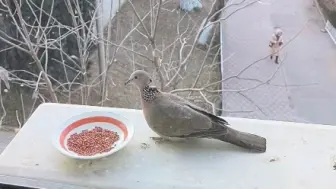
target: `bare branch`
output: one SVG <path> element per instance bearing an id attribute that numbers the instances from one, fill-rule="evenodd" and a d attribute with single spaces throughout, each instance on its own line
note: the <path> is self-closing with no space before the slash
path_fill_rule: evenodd
<path id="1" fill-rule="evenodd" d="M 9 80 L 8 82 L 9 78 L 9 72 L 1 66 L 0 67 L 0 85 L 2 80 L 3 81 L 7 89 L 10 89 Z"/>
<path id="2" fill-rule="evenodd" d="M 102 103 L 105 98 L 106 93 L 105 90 L 106 73 L 105 70 L 106 66 L 105 59 L 105 53 L 104 44 L 101 40 L 99 43 L 98 41 L 98 52 L 99 68 L 99 72 L 101 76 L 100 79 L 101 85 L 101 89 Z M 97 8 L 98 9 L 97 14 L 96 24 L 97 30 L 97 37 L 99 40 L 103 39 L 103 28 L 102 15 L 101 0 L 96 0 Z M 103 103 L 102 104 L 103 106 Z"/>
<path id="3" fill-rule="evenodd" d="M 210 87 L 216 84 L 227 81 L 228 80 L 234 78 L 239 78 L 239 76 L 243 74 L 243 73 L 254 65 L 258 63 L 263 60 L 267 59 L 270 55 L 268 53 L 268 55 L 261 58 L 257 60 L 250 64 L 239 72 L 237 75 L 228 77 L 221 80 L 213 83 L 206 86 L 205 87 L 205 88 Z M 309 20 L 308 20 L 298 32 L 286 43 L 280 48 L 279 52 L 281 52 L 284 48 L 290 44 L 302 33 L 306 26 Z M 277 72 L 278 68 L 274 73 L 273 75 Z"/>
<path id="4" fill-rule="evenodd" d="M 262 108 L 255 103 L 251 98 L 241 92 L 237 92 L 238 94 L 242 96 L 250 102 L 256 107 L 257 107 L 257 108 L 262 114 L 267 115 L 262 109 Z"/>
<path id="5" fill-rule="evenodd" d="M 159 17 L 161 10 L 162 0 L 159 0 L 158 10 L 157 11 L 157 15 L 155 21 L 154 29 L 153 29 L 151 38 L 154 40 L 155 40 L 157 25 L 158 25 Z"/>
<path id="6" fill-rule="evenodd" d="M 213 24 L 216 24 L 222 21 L 226 20 L 239 11 L 248 7 L 260 1 L 258 0 L 254 0 L 256 1 L 253 1 L 237 9 L 228 15 L 224 18 L 221 18 L 213 22 Z M 210 26 L 206 26 L 205 28 L 202 29 L 205 29 L 207 27 L 208 27 Z"/>
<path id="7" fill-rule="evenodd" d="M 196 87 L 197 84 L 201 75 L 201 74 L 203 71 L 206 61 L 206 60 L 208 57 L 209 53 L 211 49 L 212 48 L 208 48 L 208 49 L 202 63 L 197 75 L 197 76 L 192 85 L 192 88 Z M 215 37 L 215 33 L 214 33 L 211 39 L 210 46 L 212 46 L 214 42 Z M 191 94 L 190 92 L 188 96 Z"/>
<path id="8" fill-rule="evenodd" d="M 0 103 L 2 110 L 3 113 L 0 119 L 0 126 L 2 126 L 3 121 L 7 114 L 7 112 L 4 106 L 3 102 L 2 93 L 2 89 L 0 84 Z"/>
<path id="9" fill-rule="evenodd" d="M 207 103 L 211 105 L 212 109 L 212 112 L 215 116 L 216 112 L 216 105 L 207 99 L 207 97 L 201 92 L 203 91 L 199 91 L 200 94 L 206 102 Z"/>
<path id="10" fill-rule="evenodd" d="M 43 74 L 42 72 L 44 78 L 47 83 L 48 90 L 53 102 L 58 102 L 57 97 L 50 81 L 47 74 L 45 73 L 41 63 L 36 53 L 31 45 L 31 41 L 30 41 L 28 32 L 26 26 L 22 23 L 24 22 L 20 22 L 23 32 L 20 30 L 18 30 L 21 34 L 24 40 L 27 44 L 30 52 L 39 70 L 43 72 Z M 20 21 L 22 21 L 23 20 L 22 15 L 20 8 L 20 7 L 17 1 L 14 1 L 15 6 L 17 11 L 17 15 L 18 15 Z M 9 11 L 16 25 L 18 26 L 12 13 L 10 12 L 12 11 L 8 8 Z M 9 4 L 8 0 L 7 0 L 7 4 Z"/>
<path id="11" fill-rule="evenodd" d="M 208 20 L 211 15 L 210 14 L 214 8 L 215 6 L 216 1 L 213 2 L 213 3 L 210 11 L 206 18 L 205 18 L 203 23 L 197 33 L 193 43 L 191 49 L 185 59 L 181 62 L 180 66 L 173 77 L 168 81 L 165 87 L 167 87 L 174 82 L 174 81 L 180 73 L 182 68 L 186 68 L 185 67 L 190 56 L 193 52 L 195 48 L 199 37 L 201 33 L 204 29 L 204 27 Z"/>
<path id="12" fill-rule="evenodd" d="M 147 28 L 142 20 L 139 15 L 137 11 L 134 6 L 134 5 L 131 0 L 128 0 L 128 1 L 132 8 L 134 13 L 135 13 L 136 16 L 138 20 L 139 21 L 146 32 L 147 38 L 152 41 L 151 35 L 150 34 Z"/>

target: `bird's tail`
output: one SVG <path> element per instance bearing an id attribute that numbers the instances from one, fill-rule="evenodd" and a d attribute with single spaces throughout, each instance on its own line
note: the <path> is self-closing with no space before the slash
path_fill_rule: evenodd
<path id="1" fill-rule="evenodd" d="M 231 128 L 227 127 L 227 133 L 226 133 L 223 135 L 216 137 L 216 139 L 233 144 L 241 147 L 247 149 L 258 152 L 265 152 L 266 150 L 266 139 L 262 137 L 252 134 L 235 130 Z"/>
<path id="2" fill-rule="evenodd" d="M 190 108 L 196 111 L 209 117 L 212 121 L 213 125 L 216 129 L 212 129 L 216 132 L 215 136 L 212 132 L 212 134 L 208 133 L 208 136 L 210 136 L 213 138 L 233 144 L 241 147 L 247 149 L 258 152 L 265 152 L 266 150 L 266 139 L 262 137 L 244 132 L 238 131 L 229 127 L 229 123 L 222 118 L 218 116 L 209 113 L 205 111 L 198 108 L 196 108 L 190 105 L 188 105 Z M 221 135 L 217 135 L 219 129 L 223 134 Z"/>

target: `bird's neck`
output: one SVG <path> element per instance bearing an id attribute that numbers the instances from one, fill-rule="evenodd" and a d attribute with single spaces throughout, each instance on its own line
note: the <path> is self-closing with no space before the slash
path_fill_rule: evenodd
<path id="1" fill-rule="evenodd" d="M 143 101 L 147 102 L 151 102 L 156 99 L 157 95 L 161 93 L 160 92 L 157 88 L 153 86 L 148 86 L 148 85 L 144 87 L 141 91 L 141 96 Z"/>

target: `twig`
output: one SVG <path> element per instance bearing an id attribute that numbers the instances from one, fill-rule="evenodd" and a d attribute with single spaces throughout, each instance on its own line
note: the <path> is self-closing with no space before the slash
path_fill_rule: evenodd
<path id="1" fill-rule="evenodd" d="M 242 96 L 254 105 L 262 114 L 267 115 L 262 109 L 261 107 L 254 102 L 251 98 L 239 91 L 238 93 L 237 91 L 238 94 Z"/>
<path id="2" fill-rule="evenodd" d="M 34 59 L 37 66 L 40 71 L 42 71 L 42 74 L 47 84 L 48 91 L 52 99 L 52 102 L 58 102 L 57 97 L 50 81 L 47 74 L 45 73 L 42 65 L 39 59 L 31 44 L 32 44 L 29 38 L 29 35 L 26 27 L 23 23 L 22 13 L 21 12 L 20 7 L 17 1 L 14 1 L 15 6 L 17 11 L 17 14 L 19 18 L 21 26 L 23 31 L 20 30 L 13 14 L 9 8 L 8 6 L 8 10 L 10 14 L 10 15 L 13 19 L 14 22 L 17 27 L 19 32 L 22 36 L 24 40 L 27 44 L 29 49 L 30 54 L 31 54 L 33 59 Z M 7 0 L 7 4 L 9 4 L 8 0 Z"/>
<path id="3" fill-rule="evenodd" d="M 7 112 L 4 106 L 3 101 L 2 93 L 1 82 L 0 83 L 0 102 L 3 114 L 2 115 L 0 119 L 0 128 L 2 125 L 3 121 L 7 114 Z"/>
<path id="4" fill-rule="evenodd" d="M 217 84 L 218 83 L 224 82 L 230 79 L 239 77 L 242 74 L 251 67 L 256 64 L 263 60 L 267 59 L 270 55 L 268 53 L 268 55 L 261 58 L 253 62 L 239 72 L 237 75 L 228 77 L 221 80 L 213 83 L 206 86 L 205 87 L 205 88 L 210 87 Z M 293 42 L 302 32 L 305 28 L 309 20 L 306 21 L 306 22 L 300 30 L 286 43 L 280 48 L 279 52 L 280 52 L 287 46 Z"/>
<path id="5" fill-rule="evenodd" d="M 193 91 L 196 92 L 201 91 L 205 91 L 210 93 L 225 92 L 242 92 L 254 89 L 262 85 L 267 84 L 272 80 L 280 68 L 284 60 L 280 62 L 279 66 L 277 68 L 269 78 L 263 82 L 260 83 L 254 86 L 242 89 L 233 89 L 223 90 L 225 89 L 219 90 L 209 90 L 208 88 L 219 83 L 226 81 L 229 79 L 235 78 L 239 77 L 242 73 L 255 64 L 269 57 L 269 55 L 266 56 L 256 61 L 246 67 L 237 74 L 237 75 L 226 78 L 219 81 L 214 82 L 210 84 L 208 84 L 201 88 L 190 88 L 176 89 L 169 92 L 173 93 L 189 91 Z M 280 50 L 280 51 L 288 45 L 299 36 L 299 35 L 305 28 L 305 27 L 309 20 L 308 20 L 300 30 L 300 31 L 295 34 L 294 37 L 289 40 L 288 43 L 284 44 Z"/>
<path id="6" fill-rule="evenodd" d="M 224 18 L 221 18 L 217 20 L 212 22 L 212 24 L 215 24 L 220 22 L 226 20 L 239 11 L 248 7 L 260 1 L 258 0 L 254 0 L 256 1 L 253 1 L 237 9 Z M 207 25 L 204 29 L 207 27 L 210 27 L 208 26 Z"/>
<path id="7" fill-rule="evenodd" d="M 105 92 L 106 86 L 105 87 L 106 75 L 106 70 L 105 72 L 106 67 L 105 58 L 105 54 L 104 43 L 101 41 L 99 41 L 98 44 L 98 51 L 99 57 L 98 55 L 99 65 L 100 80 L 101 86 L 101 94 L 102 106 L 105 104 L 103 104 L 106 94 L 106 90 Z M 99 40 L 103 39 L 103 30 L 102 15 L 101 0 L 96 0 L 97 8 L 98 9 L 96 17 L 97 36 L 97 37 Z"/>
<path id="8" fill-rule="evenodd" d="M 160 12 L 161 10 L 162 0 L 159 0 L 159 2 L 157 14 L 155 21 L 154 29 L 153 30 L 152 35 L 152 39 L 155 40 L 156 32 L 159 19 Z"/>
<path id="9" fill-rule="evenodd" d="M 19 125 L 19 128 L 22 128 L 22 125 L 20 119 L 19 120 L 18 110 L 15 110 L 16 115 L 16 119 Z"/>
<path id="10" fill-rule="evenodd" d="M 202 63 L 197 75 L 195 80 L 194 81 L 194 82 L 191 87 L 194 88 L 197 84 L 201 75 L 201 74 L 203 71 L 206 61 L 206 60 L 208 57 L 209 53 L 211 49 L 210 47 L 213 45 L 216 34 L 214 32 L 213 35 L 211 39 L 210 43 L 209 47 L 210 46 L 207 51 Z M 192 94 L 190 93 L 187 95 L 189 96 Z"/>
<path id="11" fill-rule="evenodd" d="M 128 0 L 128 1 L 132 8 L 134 13 L 135 13 L 136 16 L 139 21 L 144 29 L 149 40 L 152 40 L 151 36 L 147 28 L 144 23 L 140 17 L 133 4 L 131 0 Z"/>
<path id="12" fill-rule="evenodd" d="M 210 14 L 214 8 L 216 1 L 214 1 L 212 5 L 211 9 L 209 13 L 205 19 L 205 20 L 198 31 L 195 38 L 193 43 L 191 49 L 186 57 L 181 63 L 178 69 L 175 73 L 173 77 L 169 80 L 165 86 L 166 87 L 167 87 L 172 84 L 177 77 L 180 73 L 182 68 L 184 68 L 185 67 L 190 56 L 193 52 L 195 48 L 199 37 L 201 33 L 204 29 L 204 27 L 208 20 L 211 15 Z"/>
<path id="13" fill-rule="evenodd" d="M 20 91 L 21 104 L 23 119 L 24 124 L 26 121 L 25 108 L 22 94 Z"/>
<path id="14" fill-rule="evenodd" d="M 212 106 L 212 112 L 215 116 L 216 112 L 216 105 L 207 99 L 206 96 L 201 92 L 203 91 L 199 91 L 200 94 L 207 103 L 210 104 L 211 108 Z"/>

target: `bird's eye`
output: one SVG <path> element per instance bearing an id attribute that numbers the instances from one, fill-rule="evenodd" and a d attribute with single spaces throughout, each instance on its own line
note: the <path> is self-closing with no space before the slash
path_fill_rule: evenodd
<path id="1" fill-rule="evenodd" d="M 139 77 L 135 76 L 134 79 L 137 79 Z"/>

